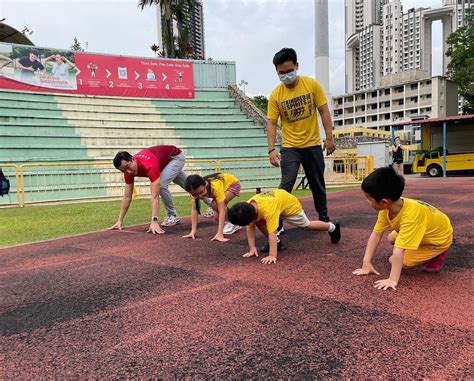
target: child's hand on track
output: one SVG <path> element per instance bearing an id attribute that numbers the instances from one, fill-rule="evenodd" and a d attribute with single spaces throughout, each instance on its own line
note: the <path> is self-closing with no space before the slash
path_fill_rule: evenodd
<path id="1" fill-rule="evenodd" d="M 228 242 L 230 239 L 224 237 L 222 234 L 218 233 L 211 239 L 211 241 Z"/>
<path id="2" fill-rule="evenodd" d="M 375 288 L 380 289 L 386 290 L 389 288 L 393 288 L 391 289 L 396 290 L 396 287 L 398 283 L 393 280 L 389 278 L 386 279 L 375 281 Z"/>
<path id="3" fill-rule="evenodd" d="M 352 274 L 357 275 L 368 275 L 374 273 L 372 274 L 380 275 L 380 273 L 374 268 L 372 264 L 363 264 L 362 268 L 359 268 L 353 271 Z"/>
<path id="4" fill-rule="evenodd" d="M 192 232 L 186 235 L 182 236 L 182 238 L 192 238 L 193 240 L 196 239 L 195 234 L 195 232 Z"/>
<path id="5" fill-rule="evenodd" d="M 270 264 L 275 263 L 277 262 L 277 258 L 273 256 L 268 256 L 264 258 L 260 261 L 264 264 Z"/>
<path id="6" fill-rule="evenodd" d="M 243 254 L 243 257 L 248 258 L 254 256 L 258 257 L 258 252 L 256 248 L 250 248 L 248 253 Z"/>

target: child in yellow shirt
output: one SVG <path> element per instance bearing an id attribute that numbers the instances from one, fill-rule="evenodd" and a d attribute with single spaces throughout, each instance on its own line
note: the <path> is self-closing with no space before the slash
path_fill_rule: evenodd
<path id="1" fill-rule="evenodd" d="M 391 168 L 386 167 L 377 169 L 362 182 L 362 189 L 371 207 L 379 212 L 377 221 L 367 244 L 363 261 L 362 267 L 352 272 L 356 275 L 379 274 L 372 265 L 371 261 L 382 238 L 385 231 L 389 228 L 393 229 L 388 238 L 389 243 L 394 245 L 393 253 L 389 260 L 391 267 L 390 278 L 375 281 L 376 288 L 385 290 L 389 288 L 396 289 L 403 267 L 411 267 L 423 265 L 423 271 L 436 272 L 441 270 L 448 248 L 452 245 L 453 231 L 449 218 L 437 209 L 430 205 L 421 201 L 401 197 L 405 183 L 404 177 L 399 175 Z"/>
<path id="2" fill-rule="evenodd" d="M 310 221 L 307 217 L 298 199 L 293 195 L 282 189 L 277 189 L 255 195 L 246 202 L 240 202 L 232 206 L 228 211 L 228 218 L 231 223 L 241 226 L 247 226 L 247 236 L 249 247 L 249 251 L 242 256 L 247 257 L 258 256 L 258 252 L 256 247 L 255 230 L 256 225 L 262 233 L 268 237 L 268 245 L 261 250 L 263 252 L 269 252 L 269 255 L 261 260 L 262 263 L 267 264 L 276 263 L 278 249 L 283 247 L 277 236 L 277 230 L 280 216 L 287 222 L 304 230 L 319 231 L 328 231 L 332 243 L 338 243 L 341 236 L 339 223 L 335 222 Z"/>
<path id="3" fill-rule="evenodd" d="M 226 221 L 227 215 L 227 204 L 234 198 L 240 196 L 240 182 L 235 176 L 225 173 L 216 173 L 203 177 L 196 175 L 192 175 L 188 176 L 185 182 L 185 190 L 192 195 L 193 199 L 191 216 L 192 224 L 192 228 L 191 233 L 182 237 L 195 239 L 200 211 L 200 206 L 199 201 L 201 200 L 214 210 L 214 217 L 218 225 L 218 230 L 212 241 L 216 240 L 222 242 L 226 242 L 230 240 L 224 237 L 224 234 L 232 234 L 241 229 L 241 227 L 232 224 Z"/>

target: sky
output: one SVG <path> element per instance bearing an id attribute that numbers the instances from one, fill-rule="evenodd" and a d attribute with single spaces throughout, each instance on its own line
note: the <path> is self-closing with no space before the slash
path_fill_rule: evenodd
<path id="1" fill-rule="evenodd" d="M 315 72 L 314 0 L 203 0 L 206 58 L 236 62 L 238 83 L 243 80 L 249 83 L 244 90 L 251 96 L 262 94 L 267 96 L 279 82 L 272 61 L 273 55 L 283 47 L 292 47 L 298 52 L 299 74 L 318 77 Z M 137 6 L 138 0 L 0 0 L 0 19 L 6 18 L 5 23 L 21 30 L 26 25 L 33 33 L 30 38 L 36 46 L 68 49 L 76 36 L 88 52 L 150 57 L 155 56 L 149 46 L 157 41 L 156 11 L 153 7 L 141 11 Z M 330 94 L 335 95 L 344 94 L 344 0 L 329 0 L 329 26 Z M 413 7 L 439 7 L 442 0 L 401 0 L 405 11 Z M 441 24 L 436 22 L 433 26 L 433 55 L 441 58 Z M 440 74 L 440 59 L 433 62 L 433 75 Z"/>

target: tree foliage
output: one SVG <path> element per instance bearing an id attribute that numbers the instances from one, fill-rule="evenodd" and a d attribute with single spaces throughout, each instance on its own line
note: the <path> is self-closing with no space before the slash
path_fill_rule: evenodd
<path id="1" fill-rule="evenodd" d="M 81 43 L 78 41 L 77 37 L 74 37 L 74 39 L 73 43 L 70 47 L 70 50 L 81 52 L 84 52 L 84 48 L 83 50 Z"/>
<path id="2" fill-rule="evenodd" d="M 160 47 L 164 53 L 164 56 L 171 58 L 192 58 L 196 59 L 202 57 L 195 57 L 191 43 L 191 35 L 189 31 L 187 15 L 192 12 L 197 0 L 138 0 L 138 7 L 142 10 L 146 7 L 156 5 L 160 9 L 162 24 L 163 47 Z M 174 36 L 173 29 L 173 21 L 177 23 L 178 36 Z"/>
<path id="3" fill-rule="evenodd" d="M 453 81 L 459 83 L 460 95 L 464 97 L 465 101 L 463 108 L 463 113 L 468 114 L 474 114 L 474 7 L 466 11 L 466 21 L 465 26 L 461 27 L 451 34 L 447 40 L 448 48 L 446 54 L 451 59 L 448 65 L 448 74 Z"/>
<path id="4" fill-rule="evenodd" d="M 254 104 L 266 115 L 267 113 L 268 103 L 268 99 L 263 95 L 258 95 L 251 98 L 251 99 Z"/>

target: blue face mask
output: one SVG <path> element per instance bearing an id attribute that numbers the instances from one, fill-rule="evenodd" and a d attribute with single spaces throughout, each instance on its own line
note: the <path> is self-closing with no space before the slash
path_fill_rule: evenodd
<path id="1" fill-rule="evenodd" d="M 284 74 L 278 74 L 280 81 L 284 83 L 285 85 L 289 85 L 293 83 L 296 80 L 297 76 L 296 70 L 292 70 L 294 71 Z"/>

